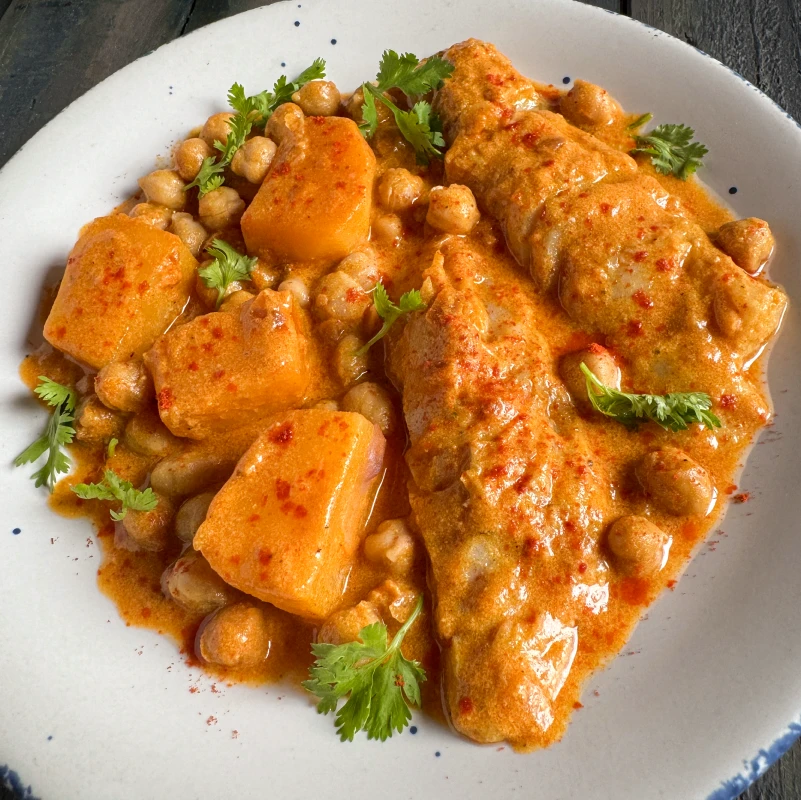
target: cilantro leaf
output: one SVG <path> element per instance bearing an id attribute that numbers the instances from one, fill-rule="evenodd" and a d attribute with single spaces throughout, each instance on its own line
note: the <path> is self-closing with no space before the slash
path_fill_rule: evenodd
<path id="1" fill-rule="evenodd" d="M 411 718 L 410 705 L 420 705 L 420 683 L 426 680 L 426 674 L 419 662 L 406 659 L 401 652 L 401 644 L 407 632 L 422 610 L 423 598 L 421 594 L 412 613 L 389 644 L 387 628 L 383 623 L 375 623 L 362 629 L 358 641 L 335 645 L 324 643 L 312 644 L 312 651 L 317 660 L 310 669 L 310 678 L 302 685 L 319 699 L 317 710 L 323 714 L 336 712 L 336 725 L 341 741 L 352 741 L 356 732 L 365 730 L 369 739 L 387 740 L 395 731 L 402 732 Z M 337 711 L 338 702 L 346 697 L 344 705 Z"/>
<path id="2" fill-rule="evenodd" d="M 392 50 L 386 50 L 382 56 L 375 84 L 365 83 L 362 87 L 365 100 L 362 109 L 363 122 L 359 127 L 367 139 L 374 135 L 378 124 L 375 101 L 378 100 L 391 110 L 401 133 L 414 148 L 418 163 L 428 164 L 431 157 L 443 157 L 440 149 L 445 146 L 441 124 L 428 103 L 423 101 L 416 102 L 412 109 L 407 111 L 400 109 L 385 93 L 392 89 L 398 89 L 409 98 L 415 98 L 438 88 L 452 73 L 455 67 L 438 56 L 434 56 L 421 63 L 414 54 L 408 53 L 401 55 Z"/>
<path id="3" fill-rule="evenodd" d="M 639 117 L 625 127 L 628 130 L 636 130 L 640 128 L 647 123 L 653 118 L 653 113 L 647 112 Z"/>
<path id="4" fill-rule="evenodd" d="M 365 102 L 361 110 L 368 124 L 361 129 L 369 136 L 375 132 L 377 121 L 375 110 L 376 98 L 392 111 L 396 123 L 402 135 L 414 148 L 418 163 L 428 164 L 431 156 L 441 158 L 443 154 L 439 147 L 444 147 L 445 142 L 441 132 L 441 125 L 437 117 L 432 113 L 430 104 L 424 101 L 419 102 L 409 111 L 402 110 L 388 97 L 372 84 L 366 83 L 363 87 Z M 367 105 L 367 96 L 371 96 L 371 107 Z"/>
<path id="5" fill-rule="evenodd" d="M 701 143 L 692 141 L 695 131 L 687 126 L 679 124 L 664 124 L 658 126 L 645 136 L 633 135 L 636 146 L 630 153 L 644 153 L 651 156 L 651 162 L 660 173 L 673 175 L 684 181 L 701 166 L 703 157 L 708 153 L 708 149 Z"/>
<path id="6" fill-rule="evenodd" d="M 69 472 L 71 461 L 61 448 L 72 442 L 75 434 L 74 424 L 74 413 L 77 402 L 77 397 L 73 389 L 59 384 L 45 376 L 38 376 L 39 385 L 34 389 L 35 393 L 54 409 L 43 434 L 14 459 L 14 466 L 20 466 L 37 461 L 44 453 L 49 454 L 44 465 L 31 476 L 37 488 L 46 484 L 49 491 L 53 492 L 58 474 Z"/>
<path id="7" fill-rule="evenodd" d="M 119 501 L 123 508 L 118 512 L 111 509 L 110 516 L 115 521 L 120 521 L 125 518 L 129 510 L 144 511 L 152 511 L 158 506 L 158 498 L 150 487 L 142 491 L 135 489 L 131 483 L 122 479 L 112 469 L 105 469 L 103 479 L 100 483 L 84 484 L 78 484 L 72 487 L 72 491 L 79 497 L 86 500 L 93 499 L 109 501 Z"/>
<path id="8" fill-rule="evenodd" d="M 378 90 L 384 92 L 396 87 L 408 96 L 421 95 L 441 87 L 445 79 L 449 78 L 454 69 L 453 65 L 438 56 L 432 56 L 421 63 L 414 54 L 408 53 L 401 55 L 392 50 L 386 50 L 383 54 L 376 79 Z"/>
<path id="9" fill-rule="evenodd" d="M 107 448 L 107 454 L 110 458 L 114 456 L 116 451 L 116 448 L 119 443 L 119 441 L 116 437 L 112 437 L 109 442 Z"/>
<path id="10" fill-rule="evenodd" d="M 247 96 L 243 86 L 235 82 L 228 91 L 228 103 L 236 114 L 228 120 L 229 131 L 225 142 L 215 141 L 214 146 L 220 153 L 220 157 L 210 156 L 203 161 L 197 177 L 184 188 L 188 190 L 197 186 L 201 197 L 223 185 L 225 168 L 229 165 L 238 149 L 243 146 L 254 126 L 263 127 L 278 106 L 291 100 L 292 94 L 308 82 L 325 76 L 325 61 L 319 57 L 294 81 L 289 82 L 285 75 L 280 76 L 276 82 L 272 93 L 265 91 L 253 96 Z"/>
<path id="11" fill-rule="evenodd" d="M 373 299 L 375 308 L 379 316 L 384 321 L 381 329 L 358 351 L 359 355 L 366 353 L 374 344 L 385 336 L 397 319 L 406 314 L 425 309 L 426 305 L 422 298 L 419 290 L 411 290 L 405 293 L 400 297 L 398 305 L 392 303 L 382 283 L 377 283 L 373 289 Z"/>
<path id="12" fill-rule="evenodd" d="M 228 287 L 232 282 L 248 280 L 258 259 L 241 254 L 223 240 L 216 238 L 206 251 L 214 259 L 211 264 L 197 271 L 207 288 L 218 290 L 216 308 L 220 307 Z"/>
<path id="13" fill-rule="evenodd" d="M 655 422 L 663 428 L 674 432 L 687 429 L 691 423 L 699 423 L 710 429 L 722 426 L 718 417 L 710 411 L 712 404 L 710 396 L 701 392 L 679 393 L 669 393 L 665 395 L 637 394 L 626 393 L 603 384 L 583 362 L 580 367 L 585 376 L 588 397 L 595 410 L 620 422 L 628 427 L 635 427 L 639 422 L 649 420 Z"/>

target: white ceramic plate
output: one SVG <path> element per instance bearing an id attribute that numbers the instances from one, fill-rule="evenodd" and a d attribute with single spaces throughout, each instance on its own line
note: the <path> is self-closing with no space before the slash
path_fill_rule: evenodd
<path id="1" fill-rule="evenodd" d="M 507 0 L 494 6 L 482 0 L 299 0 L 294 0 L 218 22 L 151 54 L 106 80 L 49 123 L 0 173 L 0 228 L 3 232 L 4 312 L 0 320 L 0 401 L 2 408 L 0 511 L 0 764 L 0 779 L 46 800 L 152 798 L 387 798 L 616 798 L 731 798 L 788 747 L 801 727 L 793 722 L 801 709 L 801 491 L 801 372 L 797 356 L 801 339 L 797 306 L 801 298 L 801 131 L 778 107 L 732 72 L 683 43 L 633 21 L 565 0 Z M 603 84 L 631 111 L 652 110 L 657 120 L 690 123 L 711 150 L 702 176 L 742 214 L 769 219 L 779 244 L 771 275 L 786 286 L 793 303 L 770 366 L 777 422 L 754 448 L 741 484 L 754 500 L 730 509 L 712 546 L 704 545 L 676 590 L 658 601 L 622 656 L 590 683 L 564 742 L 544 752 L 518 756 L 508 748 L 473 746 L 418 715 L 411 731 L 384 743 L 339 744 L 330 719 L 317 716 L 306 698 L 292 688 L 232 686 L 213 693 L 209 680 L 185 667 L 171 642 L 147 630 L 126 628 L 94 582 L 99 556 L 87 522 L 63 520 L 48 512 L 43 495 L 11 460 L 39 431 L 45 418 L 16 377 L 41 286 L 50 270 L 63 264 L 80 226 L 127 197 L 173 141 L 224 104 L 227 89 L 235 79 L 256 92 L 283 72 L 295 74 L 317 55 L 328 59 L 329 74 L 345 89 L 374 74 L 383 47 L 427 54 L 472 35 L 493 41 L 527 74 L 556 85 L 578 76 Z"/>

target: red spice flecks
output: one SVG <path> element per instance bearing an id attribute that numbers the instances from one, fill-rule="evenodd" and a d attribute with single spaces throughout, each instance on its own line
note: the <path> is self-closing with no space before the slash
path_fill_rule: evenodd
<path id="1" fill-rule="evenodd" d="M 272 554 L 268 549 L 260 548 L 258 555 L 258 559 L 260 564 L 264 565 L 268 565 L 272 559 Z"/>
<path id="2" fill-rule="evenodd" d="M 630 320 L 628 324 L 626 329 L 629 336 L 634 337 L 638 337 L 643 335 L 643 323 L 639 320 Z"/>
<path id="3" fill-rule="evenodd" d="M 190 686 L 189 689 L 189 693 L 190 693 L 194 694 L 199 692 L 199 688 L 196 686 Z"/>
<path id="4" fill-rule="evenodd" d="M 632 297 L 638 305 L 645 309 L 649 309 L 653 308 L 654 302 L 644 291 L 640 289 L 633 293 Z"/>
<path id="5" fill-rule="evenodd" d="M 647 259 L 648 255 L 648 251 L 643 250 L 633 253 L 633 260 L 638 263 L 641 263 Z"/>
<path id="6" fill-rule="evenodd" d="M 282 479 L 278 478 L 275 483 L 276 489 L 276 497 L 280 500 L 284 500 L 288 499 L 290 493 L 291 487 L 290 483 Z"/>
<path id="7" fill-rule="evenodd" d="M 582 703 L 578 701 L 574 701 L 573 708 L 576 710 L 582 709 L 584 707 Z"/>
<path id="8" fill-rule="evenodd" d="M 173 392 L 169 387 L 165 387 L 158 393 L 158 406 L 160 411 L 167 411 L 174 405 L 175 397 Z"/>
<path id="9" fill-rule="evenodd" d="M 727 495 L 732 495 L 737 489 L 737 485 L 735 484 L 730 484 L 725 488 L 724 493 Z"/>
<path id="10" fill-rule="evenodd" d="M 579 573 L 583 573 L 582 574 L 586 572 L 588 568 L 587 564 L 584 562 L 580 562 L 578 565 L 578 569 Z"/>
<path id="11" fill-rule="evenodd" d="M 257 522 L 261 519 L 260 515 L 256 513 L 254 513 L 248 518 L 248 522 L 253 523 Z"/>
<path id="12" fill-rule="evenodd" d="M 197 363 L 193 361 L 189 363 L 188 368 L 191 371 L 198 371 L 199 367 Z"/>
<path id="13" fill-rule="evenodd" d="M 667 583 L 667 589 L 668 587 L 671 591 L 674 590 L 674 589 L 678 582 L 677 580 L 673 579 L 674 580 L 669 580 Z"/>
<path id="14" fill-rule="evenodd" d="M 486 81 L 494 86 L 499 87 L 504 85 L 504 80 L 500 76 L 493 74 L 486 74 Z"/>
<path id="15" fill-rule="evenodd" d="M 671 271 L 675 266 L 675 261 L 671 258 L 659 258 L 656 262 L 656 266 L 658 271 L 665 272 Z"/>
<path id="16" fill-rule="evenodd" d="M 234 729 L 231 733 L 231 737 L 232 739 L 236 739 L 238 738 L 239 734 L 238 730 Z"/>
<path id="17" fill-rule="evenodd" d="M 648 599 L 648 591 L 649 585 L 648 581 L 637 578 L 630 578 L 620 581 L 620 595 L 623 600 L 630 605 L 644 605 Z"/>
<path id="18" fill-rule="evenodd" d="M 474 703 L 470 697 L 462 697 L 458 702 L 458 706 L 461 713 L 466 714 L 471 713 L 474 709 Z"/>
<path id="19" fill-rule="evenodd" d="M 210 687 L 211 692 L 215 694 L 219 694 L 221 693 L 219 689 L 217 687 L 216 683 L 212 683 Z"/>
<path id="20" fill-rule="evenodd" d="M 307 508 L 302 505 L 296 505 L 294 509 L 293 514 L 296 518 L 305 518 L 308 514 Z"/>
<path id="21" fill-rule="evenodd" d="M 293 440 L 293 428 L 292 423 L 288 422 L 282 424 L 270 431 L 269 435 L 269 439 L 276 444 L 281 445 L 287 445 Z"/>
<path id="22" fill-rule="evenodd" d="M 748 502 L 750 499 L 750 492 L 743 492 L 733 496 L 733 501 L 740 504 Z"/>
<path id="23" fill-rule="evenodd" d="M 224 334 L 222 328 L 216 325 L 211 331 L 213 338 L 218 339 L 222 339 Z"/>
<path id="24" fill-rule="evenodd" d="M 229 382 L 226 386 L 226 390 L 230 393 L 235 393 L 239 390 L 236 384 L 232 382 Z"/>
<path id="25" fill-rule="evenodd" d="M 151 615 L 151 609 L 148 607 L 143 607 L 141 610 L 141 616 L 145 619 L 149 618 Z"/>
<path id="26" fill-rule="evenodd" d="M 149 282 L 145 280 L 141 282 L 138 286 L 138 291 L 140 294 L 144 294 L 149 288 Z"/>
<path id="27" fill-rule="evenodd" d="M 221 379 L 225 374 L 225 370 L 223 369 L 218 369 L 213 372 L 212 377 L 215 379 Z"/>
<path id="28" fill-rule="evenodd" d="M 522 141 L 525 146 L 529 148 L 535 148 L 540 137 L 539 133 L 530 132 L 522 135 Z"/>
<path id="29" fill-rule="evenodd" d="M 600 205 L 600 209 L 603 214 L 608 214 L 610 211 L 612 207 L 609 203 L 603 202 Z"/>
<path id="30" fill-rule="evenodd" d="M 217 718 L 212 715 L 207 718 L 206 723 L 209 726 L 216 724 L 217 724 Z"/>
<path id="31" fill-rule="evenodd" d="M 727 409 L 733 409 L 737 407 L 738 399 L 736 395 L 730 394 L 725 394 L 720 396 L 719 402 L 721 407 Z"/>

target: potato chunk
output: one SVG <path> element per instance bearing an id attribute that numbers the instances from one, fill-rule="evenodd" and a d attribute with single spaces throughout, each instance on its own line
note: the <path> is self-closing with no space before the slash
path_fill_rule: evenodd
<path id="1" fill-rule="evenodd" d="M 281 260 L 341 259 L 356 248 L 368 236 L 375 165 L 375 157 L 353 121 L 338 117 L 310 117 L 303 121 L 302 132 L 284 139 L 271 169 L 254 199 L 242 218 L 241 225 L 248 251 L 265 258 L 271 253 Z"/>
<path id="2" fill-rule="evenodd" d="M 145 362 L 153 375 L 161 419 L 176 436 L 200 439 L 231 424 L 246 424 L 268 414 L 301 404 L 310 378 L 302 314 L 292 294 L 267 289 L 234 311 L 206 314 L 163 335 L 145 355 Z"/>
<path id="3" fill-rule="evenodd" d="M 119 214 L 97 219 L 85 226 L 69 257 L 65 273 L 55 302 L 44 326 L 44 336 L 53 346 L 96 370 L 113 361 L 121 361 L 141 356 L 178 316 L 187 301 L 197 266 L 196 260 L 177 236 L 149 225 L 141 220 Z"/>
<path id="4" fill-rule="evenodd" d="M 291 613 L 319 621 L 337 608 L 357 549 L 373 489 L 373 480 L 380 469 L 385 442 L 379 428 L 358 414 L 317 409 L 296 410 L 276 418 L 241 459 L 233 475 L 216 496 L 192 543 L 229 584 Z"/>

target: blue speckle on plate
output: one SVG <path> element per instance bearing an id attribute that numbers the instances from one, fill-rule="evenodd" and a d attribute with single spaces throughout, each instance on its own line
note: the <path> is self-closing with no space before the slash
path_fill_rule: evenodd
<path id="1" fill-rule="evenodd" d="M 416 726 L 411 726 L 410 729 L 410 733 L 414 735 L 415 734 L 419 731 L 418 730 Z"/>
<path id="2" fill-rule="evenodd" d="M 295 27 L 299 27 L 300 25 L 300 21 L 296 20 L 294 23 Z"/>
<path id="3" fill-rule="evenodd" d="M 332 45 L 336 45 L 337 44 L 337 40 L 334 38 L 333 38 L 330 40 Z"/>
<path id="4" fill-rule="evenodd" d="M 738 192 L 738 188 L 735 186 L 733 186 L 729 188 L 729 194 L 733 195 L 737 193 Z"/>
<path id="5" fill-rule="evenodd" d="M 565 76 L 564 78 L 563 76 L 563 84 L 569 84 L 571 79 L 570 78 L 569 76 Z"/>
<path id="6" fill-rule="evenodd" d="M 435 753 L 435 757 L 440 757 L 441 755 L 440 751 L 436 751 Z"/>
<path id="7" fill-rule="evenodd" d="M 52 735 L 48 735 L 47 740 L 50 741 L 54 738 L 53 737 Z"/>
<path id="8" fill-rule="evenodd" d="M 281 62 L 281 67 L 286 67 L 286 62 Z"/>
<path id="9" fill-rule="evenodd" d="M 17 535 L 18 535 L 22 532 L 20 528 L 16 527 L 12 530 L 12 534 L 16 536 Z"/>

